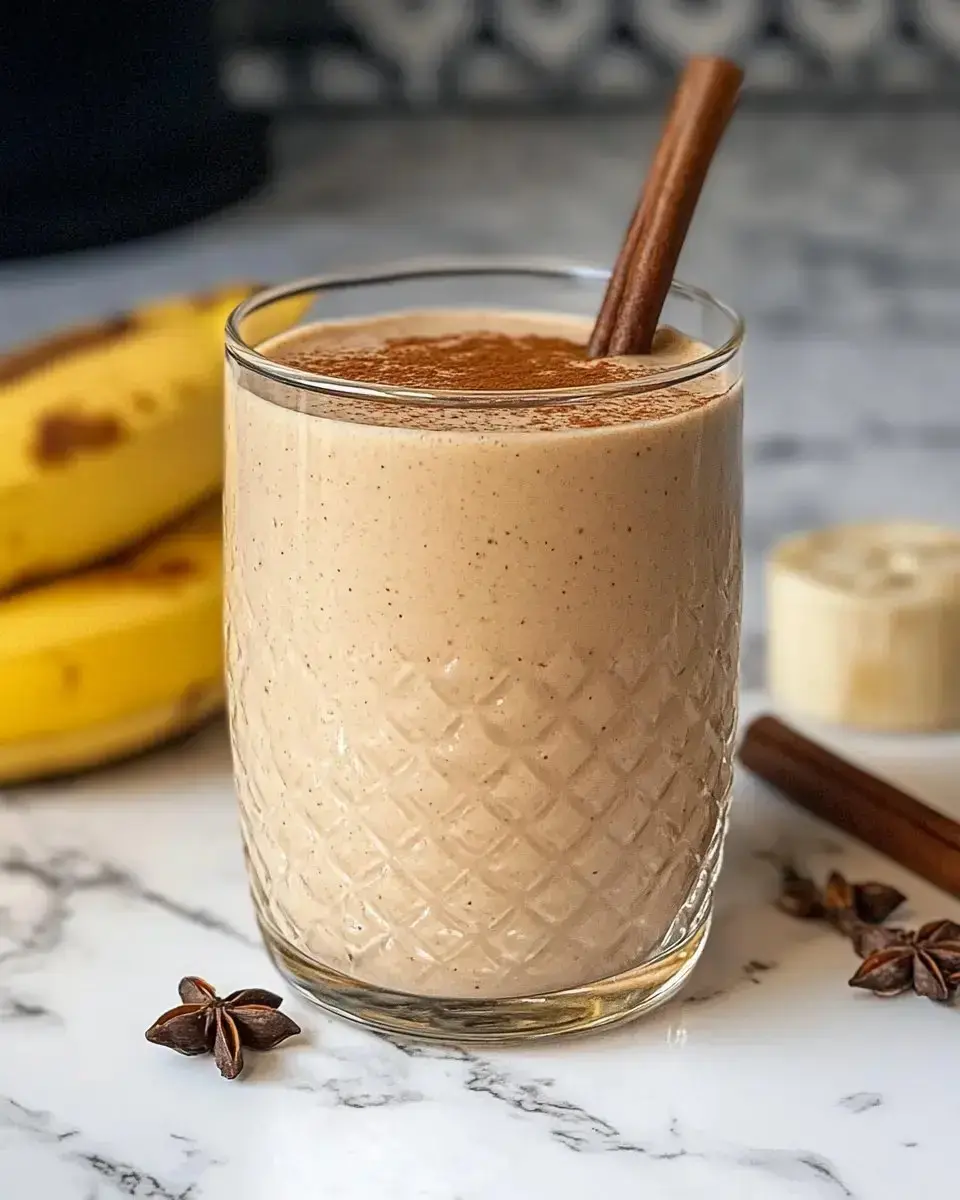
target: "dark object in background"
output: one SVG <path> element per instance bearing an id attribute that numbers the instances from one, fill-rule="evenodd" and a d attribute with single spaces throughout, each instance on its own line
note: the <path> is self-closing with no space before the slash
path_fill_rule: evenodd
<path id="1" fill-rule="evenodd" d="M 229 110 L 219 93 L 212 33 L 212 0 L 99 0 L 76 5 L 67 0 L 26 0 L 3 4 L 0 38 L 0 109 L 4 118 L 0 143 L 0 258 L 22 257 L 108 243 L 169 228 L 208 213 L 248 193 L 267 173 L 266 132 L 263 118 Z"/>

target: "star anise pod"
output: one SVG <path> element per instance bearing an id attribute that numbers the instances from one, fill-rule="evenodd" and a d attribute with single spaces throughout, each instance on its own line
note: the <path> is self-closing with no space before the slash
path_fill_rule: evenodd
<path id="1" fill-rule="evenodd" d="M 881 924 L 906 900 L 906 896 L 895 887 L 877 882 L 868 881 L 853 885 L 854 895 L 853 909 L 861 920 L 870 924 Z"/>
<path id="2" fill-rule="evenodd" d="M 879 926 L 872 926 L 863 924 L 849 935 L 854 949 L 860 958 L 865 959 L 877 951 L 898 945 L 909 944 L 912 935 L 910 931 L 899 927 Z"/>
<path id="3" fill-rule="evenodd" d="M 883 922 L 906 898 L 897 888 L 871 881 L 852 884 L 839 872 L 832 872 L 822 892 L 811 879 L 799 874 L 791 864 L 781 866 L 781 889 L 778 903 L 783 910 L 801 919 L 826 919 L 847 936 L 854 936 L 863 924 L 877 925 Z"/>
<path id="4" fill-rule="evenodd" d="M 799 874 L 791 864 L 785 862 L 781 867 L 780 893 L 777 902 L 779 907 L 790 915 L 802 919 L 819 919 L 825 915 L 824 898 L 813 880 Z"/>
<path id="5" fill-rule="evenodd" d="M 835 871 L 829 875 L 824 893 L 824 904 L 828 914 L 840 920 L 843 915 L 850 915 L 858 921 L 873 925 L 881 924 L 907 899 L 899 890 L 889 885 L 871 881 L 852 884 L 839 872 Z"/>
<path id="6" fill-rule="evenodd" d="M 927 923 L 916 932 L 885 930 L 890 937 L 889 944 L 877 948 L 867 955 L 849 982 L 850 986 L 868 990 L 877 995 L 887 997 L 898 995 L 911 989 L 919 995 L 938 1001 L 950 1000 L 960 974 L 960 925 L 947 919 Z"/>
<path id="7" fill-rule="evenodd" d="M 212 1052 L 221 1075 L 229 1079 L 237 1078 L 243 1068 L 242 1047 L 267 1051 L 288 1038 L 301 1032 L 300 1026 L 278 1010 L 283 998 L 263 989 L 247 989 L 236 991 L 224 998 L 219 998 L 210 984 L 201 978 L 188 976 L 181 980 L 178 988 L 182 1004 L 162 1014 L 145 1034 L 148 1041 L 171 1048 L 184 1055 L 199 1055 Z"/>

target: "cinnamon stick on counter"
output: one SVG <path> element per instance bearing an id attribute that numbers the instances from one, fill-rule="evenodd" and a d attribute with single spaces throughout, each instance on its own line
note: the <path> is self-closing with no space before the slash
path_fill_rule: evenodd
<path id="1" fill-rule="evenodd" d="M 772 716 L 763 716 L 749 725 L 738 750 L 741 763 L 809 812 L 854 836 L 945 891 L 960 898 L 960 824 L 896 787 L 849 763 Z"/>
<path id="2" fill-rule="evenodd" d="M 708 168 L 738 100 L 743 71 L 734 63 L 717 57 L 697 57 L 690 59 L 682 75 L 643 190 L 616 261 L 588 347 L 590 357 L 648 352 Z"/>

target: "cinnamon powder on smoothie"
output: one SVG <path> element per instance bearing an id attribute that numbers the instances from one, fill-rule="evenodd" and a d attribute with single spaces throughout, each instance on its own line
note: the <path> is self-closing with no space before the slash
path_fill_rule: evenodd
<path id="1" fill-rule="evenodd" d="M 349 352 L 292 351 L 279 360 L 311 373 L 372 383 L 413 388 L 506 391 L 522 391 L 596 385 L 630 378 L 629 370 L 610 360 L 587 360 L 586 347 L 566 338 L 530 334 L 518 337 L 496 332 L 468 332 L 451 336 L 392 338 L 377 347 Z"/>
<path id="2" fill-rule="evenodd" d="M 446 389 L 472 391 L 534 391 L 543 389 L 589 387 L 640 378 L 660 365 L 620 359 L 588 359 L 585 345 L 569 338 L 529 333 L 519 336 L 497 331 L 467 331 L 439 336 L 390 337 L 379 344 L 351 349 L 304 349 L 294 344 L 271 352 L 275 360 L 314 374 L 360 382 L 418 389 Z M 656 357 L 679 348 L 683 339 L 674 329 L 662 328 L 655 338 L 653 353 Z"/>

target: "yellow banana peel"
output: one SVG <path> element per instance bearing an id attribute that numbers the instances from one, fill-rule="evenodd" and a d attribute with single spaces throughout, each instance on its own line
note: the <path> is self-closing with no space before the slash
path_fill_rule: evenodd
<path id="1" fill-rule="evenodd" d="M 221 631 L 222 563 L 220 502 L 217 496 L 136 550 L 105 564 L 0 599 L 0 783 L 9 783 L 83 769 L 136 751 L 195 726 L 219 709 L 223 702 Z"/>
<path id="2" fill-rule="evenodd" d="M 201 296 L 179 297 L 143 306 L 128 316 L 68 331 L 0 357 L 0 593 L 88 564 L 140 540 L 190 508 L 222 483 L 223 326 L 228 314 L 255 286 L 235 283 Z M 293 324 L 309 302 L 295 298 L 257 315 L 258 332 L 265 338 Z"/>
<path id="3" fill-rule="evenodd" d="M 116 319 L 73 328 L 0 356 L 0 785 L 75 771 L 130 754 L 194 726 L 222 708 L 224 694 L 221 641 L 222 559 L 219 491 L 222 481 L 223 326 L 230 311 L 255 288 L 249 283 L 233 283 L 212 292 L 154 302 Z M 310 304 L 310 298 L 284 301 L 257 315 L 251 328 L 258 342 L 295 324 Z"/>

